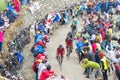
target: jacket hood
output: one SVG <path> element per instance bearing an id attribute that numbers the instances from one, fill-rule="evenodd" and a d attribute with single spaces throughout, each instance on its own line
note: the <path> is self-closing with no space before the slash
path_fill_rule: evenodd
<path id="1" fill-rule="evenodd" d="M 88 63 L 88 59 L 86 58 L 82 60 L 84 61 L 83 62 L 86 64 Z"/>

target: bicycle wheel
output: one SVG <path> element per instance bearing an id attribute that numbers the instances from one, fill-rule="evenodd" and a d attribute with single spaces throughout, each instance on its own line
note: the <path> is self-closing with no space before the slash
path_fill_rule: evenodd
<path id="1" fill-rule="evenodd" d="M 58 61 L 60 69 L 61 72 L 62 70 L 62 59 L 60 55 L 58 57 Z"/>
<path id="2" fill-rule="evenodd" d="M 58 61 L 60 67 L 61 65 L 61 60 L 60 56 L 58 56 Z"/>
<path id="3" fill-rule="evenodd" d="M 68 48 L 68 53 L 66 54 L 67 60 L 70 58 L 70 54 L 72 53 L 72 46 L 71 46 L 69 47 Z"/>
<path id="4" fill-rule="evenodd" d="M 70 55 L 70 51 L 69 49 L 67 55 L 66 53 L 67 61 L 69 59 Z"/>

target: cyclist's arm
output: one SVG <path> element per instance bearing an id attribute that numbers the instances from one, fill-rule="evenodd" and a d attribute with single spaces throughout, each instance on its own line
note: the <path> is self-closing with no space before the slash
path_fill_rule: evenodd
<path id="1" fill-rule="evenodd" d="M 65 49 L 63 47 L 63 53 L 65 53 Z"/>
<path id="2" fill-rule="evenodd" d="M 57 56 L 59 52 L 58 48 L 57 47 L 56 54 Z"/>

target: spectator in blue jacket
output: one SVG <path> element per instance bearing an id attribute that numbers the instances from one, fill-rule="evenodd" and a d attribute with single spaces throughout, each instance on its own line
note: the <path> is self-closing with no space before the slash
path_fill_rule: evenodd
<path id="1" fill-rule="evenodd" d="M 101 13 L 103 14 L 105 12 L 106 6 L 104 1 L 102 1 L 101 6 Z"/>

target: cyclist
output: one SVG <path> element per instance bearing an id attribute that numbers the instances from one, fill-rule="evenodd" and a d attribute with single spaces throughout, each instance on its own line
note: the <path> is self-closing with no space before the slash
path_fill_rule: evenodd
<path id="1" fill-rule="evenodd" d="M 72 32 L 68 32 L 67 37 L 70 37 L 72 40 L 73 38 Z"/>
<path id="2" fill-rule="evenodd" d="M 70 47 L 73 48 L 73 37 L 72 39 L 70 35 L 68 35 L 65 41 L 66 45 L 67 52 L 68 54 L 68 50 Z"/>
<path id="3" fill-rule="evenodd" d="M 78 20 L 76 16 L 73 16 L 72 24 L 77 26 L 78 22 Z"/>
<path id="4" fill-rule="evenodd" d="M 58 49 L 57 47 L 57 56 L 56 54 L 57 61 L 59 56 L 61 57 L 61 64 L 63 61 L 63 59 L 65 51 L 64 47 L 62 45 L 59 45 Z"/>
<path id="5" fill-rule="evenodd" d="M 72 24 L 71 27 L 71 31 L 74 37 L 76 34 L 77 30 L 77 26 L 74 24 Z"/>

